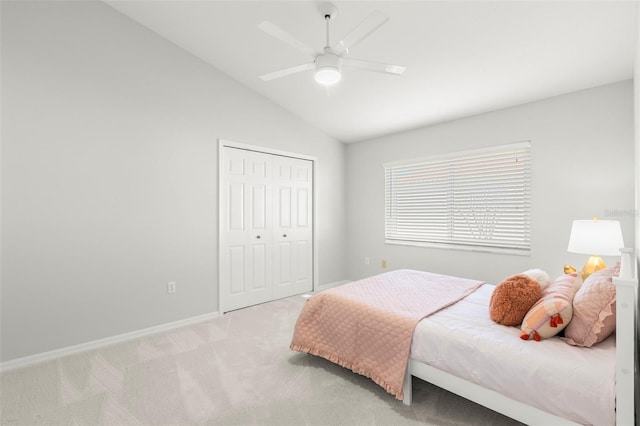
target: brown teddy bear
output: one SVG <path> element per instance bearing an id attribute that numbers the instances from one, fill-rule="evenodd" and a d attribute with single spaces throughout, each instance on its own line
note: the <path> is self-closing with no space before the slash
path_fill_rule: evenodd
<path id="1" fill-rule="evenodd" d="M 489 307 L 490 311 L 490 317 L 494 322 L 508 326 L 517 326 L 521 324 L 525 316 L 529 310 L 542 296 L 542 292 L 541 285 L 534 279 L 524 274 L 520 274 L 509 277 L 497 285 L 492 294 Z"/>

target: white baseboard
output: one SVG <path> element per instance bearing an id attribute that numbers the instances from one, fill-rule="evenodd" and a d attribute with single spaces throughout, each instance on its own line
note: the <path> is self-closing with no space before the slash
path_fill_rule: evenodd
<path id="1" fill-rule="evenodd" d="M 214 312 L 205 314 L 156 326 L 130 332 L 63 348 L 15 359 L 0 363 L 0 372 L 3 372 L 51 360 L 65 356 L 79 353 L 100 348 L 106 346 L 115 344 L 171 330 L 212 319 L 220 317 L 219 312 Z"/>
<path id="2" fill-rule="evenodd" d="M 352 282 L 351 280 L 343 280 L 341 281 L 337 281 L 337 282 L 320 285 L 316 287 L 315 291 L 321 291 L 325 290 Z"/>

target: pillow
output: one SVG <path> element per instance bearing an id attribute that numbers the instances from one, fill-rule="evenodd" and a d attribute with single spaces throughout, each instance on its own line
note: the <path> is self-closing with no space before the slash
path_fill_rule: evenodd
<path id="1" fill-rule="evenodd" d="M 526 275 L 538 282 L 543 291 L 550 283 L 550 278 L 548 274 L 544 271 L 540 269 L 531 269 L 522 273 L 522 275 Z"/>
<path id="2" fill-rule="evenodd" d="M 619 275 L 620 267 L 619 262 L 616 266 L 597 271 L 589 276 L 574 297 L 573 306 L 574 314 L 573 318 L 566 328 L 563 340 L 569 344 L 577 346 L 590 347 L 611 335 L 615 329 L 616 321 L 615 303 L 616 299 L 616 290 L 612 278 Z"/>
<path id="3" fill-rule="evenodd" d="M 490 317 L 496 323 L 509 326 L 516 326 L 521 324 L 526 314 L 529 310 L 540 298 L 542 294 L 541 288 L 538 282 L 524 274 L 520 274 L 509 277 L 497 285 L 492 294 L 489 305 Z"/>
<path id="4" fill-rule="evenodd" d="M 521 326 L 521 339 L 526 340 L 532 339 L 538 341 L 544 338 L 549 338 L 555 335 L 564 329 L 571 319 L 573 311 L 572 304 L 574 296 L 582 283 L 581 277 L 577 272 L 560 276 L 544 289 L 541 297 L 526 314 Z"/>

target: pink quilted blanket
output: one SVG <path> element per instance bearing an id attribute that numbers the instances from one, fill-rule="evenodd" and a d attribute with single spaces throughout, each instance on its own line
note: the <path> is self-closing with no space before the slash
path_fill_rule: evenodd
<path id="1" fill-rule="evenodd" d="M 290 348 L 293 350 L 317 355 L 370 378 L 398 399 L 403 399 L 402 387 L 407 366 L 414 329 L 420 320 L 462 299 L 484 283 L 478 281 L 412 270 L 397 270 L 364 279 L 318 293 L 308 300 L 298 318 Z"/>

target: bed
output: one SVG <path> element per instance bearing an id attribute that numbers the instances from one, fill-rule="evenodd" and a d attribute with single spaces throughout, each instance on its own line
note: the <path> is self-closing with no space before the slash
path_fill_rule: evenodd
<path id="1" fill-rule="evenodd" d="M 488 316 L 488 302 L 495 287 L 485 283 L 417 271 L 401 270 L 383 274 L 313 295 L 301 313 L 290 349 L 320 356 L 370 378 L 408 405 L 412 404 L 412 378 L 417 377 L 527 424 L 534 425 L 566 424 L 635 425 L 634 400 L 637 280 L 614 278 L 617 295 L 616 333 L 591 348 L 570 346 L 556 337 L 537 342 L 520 340 L 519 328 L 503 326 L 493 322 Z M 399 289 L 410 294 L 406 302 L 393 307 L 400 315 L 391 321 L 380 307 L 396 297 L 389 296 Z M 442 287 L 457 286 L 451 296 L 420 294 L 424 280 Z M 361 355 L 351 352 L 371 341 L 376 342 Z M 408 348 L 403 336 L 405 326 L 411 329 Z M 437 300 L 425 309 L 413 308 L 435 298 Z M 384 350 L 384 334 L 391 335 L 388 348 Z M 370 290 L 374 295 L 371 302 L 363 295 Z M 346 339 L 348 350 L 341 351 L 342 339 Z M 358 319 L 347 312 L 363 311 Z M 411 286 L 403 287 L 407 280 L 412 282 Z M 389 328 L 402 331 L 389 333 Z M 371 337 L 368 332 L 380 333 Z"/>

